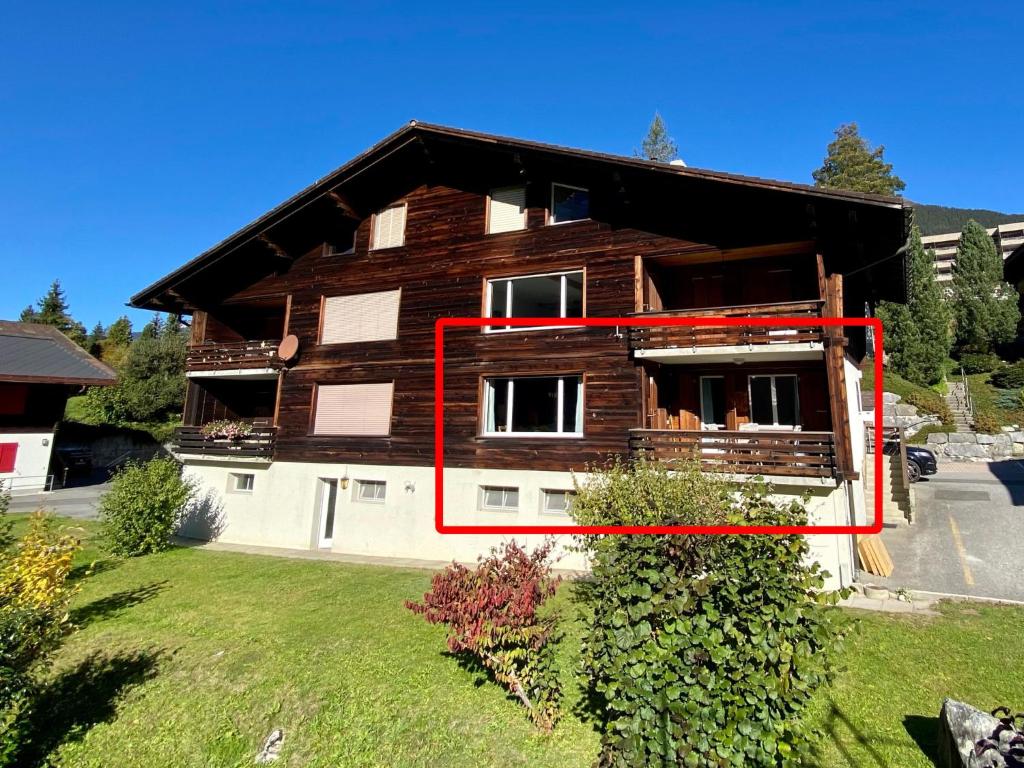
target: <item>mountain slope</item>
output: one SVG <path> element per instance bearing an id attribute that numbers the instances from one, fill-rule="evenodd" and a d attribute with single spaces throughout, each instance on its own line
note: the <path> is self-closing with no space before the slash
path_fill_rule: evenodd
<path id="1" fill-rule="evenodd" d="M 1020 221 L 1024 221 L 1024 213 L 1018 214 L 1009 214 L 983 209 L 968 209 L 913 203 L 915 211 L 915 220 L 921 231 L 922 235 L 930 235 L 961 231 L 968 220 L 972 219 L 987 227 L 993 227 L 999 224 Z"/>

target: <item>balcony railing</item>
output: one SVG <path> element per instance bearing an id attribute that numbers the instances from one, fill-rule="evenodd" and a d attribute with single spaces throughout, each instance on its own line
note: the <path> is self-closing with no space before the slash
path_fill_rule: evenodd
<path id="1" fill-rule="evenodd" d="M 636 326 L 629 330 L 630 346 L 635 350 L 709 347 L 714 346 L 737 346 L 788 343 L 821 342 L 824 336 L 823 327 L 809 326 L 787 328 L 783 326 L 750 325 L 712 326 L 690 325 Z M 786 317 L 821 317 L 823 301 L 808 301 L 769 304 L 706 308 L 694 310 L 664 311 L 639 313 L 635 316 L 644 318 L 729 317 L 771 318 Z"/>
<path id="2" fill-rule="evenodd" d="M 205 371 L 264 368 L 276 368 L 282 365 L 277 353 L 280 340 L 249 340 L 236 342 L 206 342 L 190 346 L 187 351 L 186 363 L 188 371 Z"/>
<path id="3" fill-rule="evenodd" d="M 630 443 L 631 455 L 668 463 L 699 459 L 703 471 L 748 475 L 812 477 L 834 477 L 836 473 L 834 434 L 829 432 L 761 431 L 700 431 L 635 429 L 631 431 Z"/>
<path id="4" fill-rule="evenodd" d="M 186 426 L 177 428 L 174 440 L 176 451 L 180 453 L 219 457 L 254 458 L 272 459 L 276 433 L 276 427 L 253 427 L 251 434 L 236 440 L 220 438 L 209 439 L 203 435 L 200 426 Z"/>

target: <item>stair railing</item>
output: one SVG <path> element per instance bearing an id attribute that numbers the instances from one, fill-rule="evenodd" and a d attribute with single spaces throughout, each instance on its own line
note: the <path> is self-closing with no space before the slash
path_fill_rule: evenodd
<path id="1" fill-rule="evenodd" d="M 962 395 L 959 399 L 962 410 L 967 414 L 972 427 L 974 423 L 974 414 L 973 401 L 965 372 L 962 366 L 960 371 L 962 391 Z"/>

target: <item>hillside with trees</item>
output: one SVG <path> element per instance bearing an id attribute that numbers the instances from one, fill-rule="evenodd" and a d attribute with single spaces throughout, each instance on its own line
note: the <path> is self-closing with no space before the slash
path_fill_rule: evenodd
<path id="1" fill-rule="evenodd" d="M 1005 223 L 1024 221 L 1024 213 L 1010 214 L 984 209 L 970 209 L 913 203 L 915 211 L 915 221 L 923 236 L 962 231 L 969 221 L 973 220 L 985 227 L 990 228 Z"/>

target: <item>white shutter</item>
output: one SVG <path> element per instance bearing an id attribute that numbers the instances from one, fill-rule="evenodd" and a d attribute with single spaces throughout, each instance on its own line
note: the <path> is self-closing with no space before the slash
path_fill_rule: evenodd
<path id="1" fill-rule="evenodd" d="M 404 244 L 404 236 L 406 220 L 406 205 L 402 203 L 384 209 L 375 215 L 373 225 L 373 250 L 400 246 Z"/>
<path id="2" fill-rule="evenodd" d="M 488 233 L 496 233 L 514 231 L 525 229 L 526 225 L 525 187 L 518 186 L 492 190 L 490 199 L 488 229 Z"/>
<path id="3" fill-rule="evenodd" d="M 390 430 L 394 382 L 385 383 L 333 385 L 318 385 L 313 431 L 317 435 L 362 436 L 389 436 Z"/>
<path id="4" fill-rule="evenodd" d="M 400 290 L 346 296 L 328 297 L 324 299 L 321 338 L 320 343 L 327 344 L 389 340 L 397 338 L 398 317 L 400 304 Z"/>

